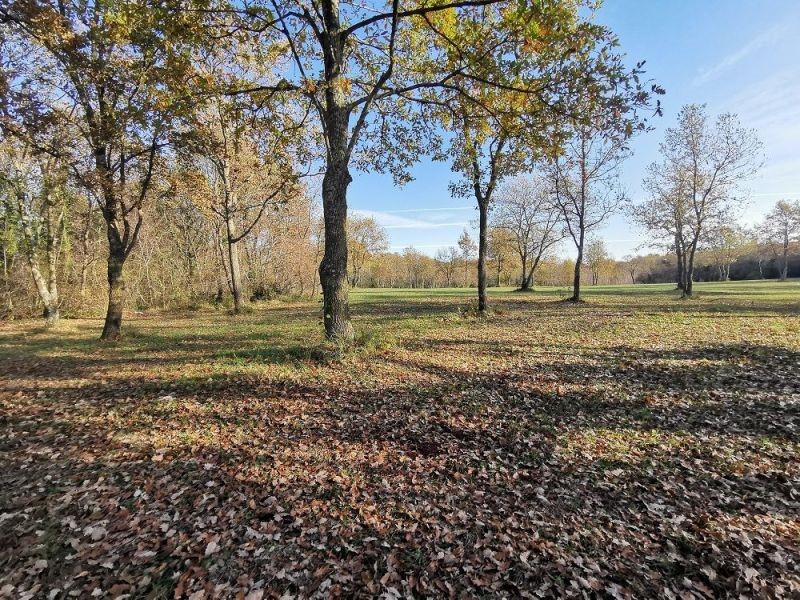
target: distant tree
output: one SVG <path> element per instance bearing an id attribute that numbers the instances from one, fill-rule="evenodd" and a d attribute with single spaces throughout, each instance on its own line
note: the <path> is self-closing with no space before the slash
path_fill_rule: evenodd
<path id="1" fill-rule="evenodd" d="M 576 127 L 573 135 L 565 147 L 565 151 L 553 160 L 550 170 L 555 193 L 554 198 L 561 211 L 564 222 L 577 251 L 571 301 L 581 301 L 581 273 L 587 236 L 622 207 L 626 197 L 619 181 L 619 168 L 628 154 L 625 145 L 632 123 L 619 124 L 614 116 L 608 113 L 594 123 Z"/>
<path id="2" fill-rule="evenodd" d="M 500 287 L 502 274 L 507 259 L 515 254 L 515 240 L 513 234 L 505 228 L 495 227 L 491 227 L 488 231 L 488 237 L 487 258 L 495 262 L 496 274 L 496 285 Z"/>
<path id="3" fill-rule="evenodd" d="M 441 271 L 445 278 L 446 283 L 446 287 L 452 287 L 456 269 L 458 265 L 459 257 L 459 250 L 455 247 L 451 246 L 445 249 L 441 248 L 436 253 L 437 268 Z"/>
<path id="4" fill-rule="evenodd" d="M 792 242 L 800 241 L 800 201 L 794 201 L 780 200 L 766 216 L 759 228 L 759 232 L 764 242 L 771 247 L 777 249 L 776 254 L 780 254 L 781 258 L 779 277 L 781 281 L 785 281 L 788 277 L 789 250 Z"/>
<path id="5" fill-rule="evenodd" d="M 658 235 L 672 236 L 678 262 L 678 285 L 682 286 L 684 298 L 692 295 L 696 253 L 707 228 L 725 222 L 741 199 L 737 194 L 744 182 L 757 172 L 762 163 L 761 151 L 762 145 L 754 131 L 742 127 L 735 114 L 723 114 L 718 116 L 715 123 L 710 123 L 703 105 L 685 105 L 679 114 L 677 125 L 668 129 L 660 148 L 662 163 L 651 165 L 644 185 L 651 193 L 650 199 L 638 209 L 640 222 L 650 231 Z"/>
<path id="6" fill-rule="evenodd" d="M 280 96 L 264 100 L 254 107 L 238 96 L 230 96 L 225 91 L 247 81 L 268 79 L 275 62 L 266 49 L 262 51 L 257 39 L 237 36 L 238 41 L 222 48 L 226 51 L 208 52 L 197 68 L 207 77 L 216 82 L 216 86 L 195 103 L 186 119 L 186 126 L 177 140 L 178 152 L 186 164 L 195 166 L 205 179 L 207 207 L 220 223 L 224 249 L 222 262 L 233 300 L 233 312 L 238 315 L 245 301 L 244 286 L 241 264 L 241 249 L 262 220 L 298 194 L 300 175 L 295 167 L 296 162 L 307 159 L 300 137 L 301 128 Z"/>
<path id="7" fill-rule="evenodd" d="M 650 256 L 628 255 L 623 260 L 623 266 L 630 279 L 632 284 L 635 284 L 639 278 L 644 276 L 649 273 L 654 262 L 658 258 L 651 255 Z"/>
<path id="8" fill-rule="evenodd" d="M 718 225 L 710 233 L 707 243 L 707 251 L 717 269 L 720 281 L 729 281 L 731 266 L 736 260 L 753 250 L 754 246 L 752 237 L 746 229 L 735 223 Z"/>
<path id="9" fill-rule="evenodd" d="M 350 276 L 350 285 L 355 288 L 359 283 L 363 267 L 368 259 L 388 249 L 388 239 L 385 231 L 373 217 L 363 217 L 356 215 L 351 215 L 347 220 Z"/>
<path id="10" fill-rule="evenodd" d="M 589 239 L 586 250 L 585 259 L 586 264 L 589 268 L 591 273 L 592 285 L 597 285 L 602 274 L 609 269 L 610 264 L 614 264 L 607 250 L 604 241 L 598 238 Z"/>
<path id="11" fill-rule="evenodd" d="M 520 290 L 530 290 L 534 284 L 536 270 L 540 263 L 566 235 L 563 227 L 560 223 L 561 212 L 559 207 L 553 200 L 547 181 L 541 178 L 527 177 L 517 177 L 510 180 L 498 190 L 495 210 L 492 216 L 493 227 L 508 231 L 512 236 L 515 250 L 520 260 Z"/>
<path id="12" fill-rule="evenodd" d="M 59 320 L 59 302 L 58 279 L 59 262 L 66 236 L 66 225 L 70 199 L 65 166 L 54 157 L 44 154 L 34 155 L 32 147 L 7 139 L 0 147 L 0 195 L 8 213 L 16 215 L 14 221 L 17 225 L 21 248 L 26 260 L 40 300 L 44 308 L 43 315 L 48 326 L 55 326 Z"/>
<path id="13" fill-rule="evenodd" d="M 431 259 L 411 246 L 404 249 L 402 256 L 405 267 L 408 287 L 415 288 L 419 288 L 426 287 L 426 276 L 428 276 L 428 261 Z"/>
<path id="14" fill-rule="evenodd" d="M 473 258 L 477 251 L 477 246 L 470 236 L 466 229 L 464 229 L 459 237 L 457 244 L 460 252 L 464 267 L 464 287 L 468 287 L 469 271 L 469 261 Z"/>

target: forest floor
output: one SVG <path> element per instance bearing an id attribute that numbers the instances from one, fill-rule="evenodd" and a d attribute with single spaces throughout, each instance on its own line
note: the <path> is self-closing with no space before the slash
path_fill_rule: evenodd
<path id="1" fill-rule="evenodd" d="M 477 320 L 467 309 L 475 290 L 355 291 L 352 310 L 359 338 L 356 348 L 341 350 L 322 342 L 318 303 L 274 304 L 235 318 L 222 311 L 128 315 L 124 340 L 115 345 L 99 344 L 100 320 L 64 320 L 56 332 L 30 321 L 0 325 L 0 598 L 132 598 L 413 597 L 799 597 L 800 580 L 800 282 L 699 284 L 697 299 L 682 301 L 666 286 L 588 287 L 586 304 L 562 303 L 559 290 L 527 294 L 492 291 L 493 315 Z"/>

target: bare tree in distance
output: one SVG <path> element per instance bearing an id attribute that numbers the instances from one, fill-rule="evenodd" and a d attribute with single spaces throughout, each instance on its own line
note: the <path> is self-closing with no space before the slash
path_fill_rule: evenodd
<path id="1" fill-rule="evenodd" d="M 598 120 L 596 125 L 584 125 L 577 127 L 561 153 L 554 158 L 549 167 L 549 171 L 552 182 L 554 200 L 561 212 L 566 229 L 576 248 L 576 256 L 571 301 L 581 301 L 581 270 L 583 265 L 585 246 L 588 234 L 607 221 L 609 217 L 620 210 L 627 198 L 619 180 L 619 168 L 629 153 L 625 144 L 627 137 L 618 135 L 617 130 L 620 124 L 606 118 Z"/>
<path id="2" fill-rule="evenodd" d="M 521 268 L 519 290 L 528 291 L 534 286 L 536 269 L 539 265 L 566 235 L 565 229 L 561 222 L 561 210 L 554 201 L 546 179 L 540 176 L 518 176 L 508 181 L 498 190 L 495 210 L 492 216 L 492 227 L 506 230 L 511 234 L 515 250 L 519 258 Z"/>
<path id="3" fill-rule="evenodd" d="M 778 249 L 775 253 L 781 257 L 781 265 L 779 271 L 779 277 L 780 281 L 786 281 L 788 277 L 789 249 L 792 242 L 800 242 L 800 201 L 780 200 L 765 217 L 758 229 L 761 239 L 769 246 Z"/>
<path id="4" fill-rule="evenodd" d="M 464 287 L 468 287 L 468 282 L 469 262 L 478 250 L 477 245 L 473 240 L 466 229 L 464 229 L 459 237 L 457 244 L 459 249 L 464 266 Z"/>
<path id="5" fill-rule="evenodd" d="M 453 246 L 451 246 L 445 249 L 443 248 L 438 249 L 435 256 L 437 263 L 437 268 L 442 271 L 442 272 L 445 277 L 447 287 L 452 287 L 456 269 L 458 265 L 459 257 L 459 249 Z"/>
<path id="6" fill-rule="evenodd" d="M 667 129 L 664 140 L 660 146 L 661 161 L 650 166 L 644 185 L 651 193 L 651 198 L 637 209 L 640 221 L 652 233 L 672 235 L 678 260 L 678 283 L 684 297 L 692 297 L 696 253 L 708 228 L 723 224 L 731 218 L 731 212 L 740 207 L 744 200 L 743 186 L 763 165 L 762 144 L 754 130 L 743 127 L 735 114 L 729 113 L 719 114 L 712 123 L 705 111 L 705 105 L 692 104 L 683 107 L 678 116 L 676 125 Z"/>
<path id="7" fill-rule="evenodd" d="M 372 216 L 361 216 L 356 214 L 351 216 L 347 221 L 350 275 L 350 287 L 357 287 L 360 281 L 362 269 L 369 258 L 388 250 L 389 241 L 384 228 Z"/>

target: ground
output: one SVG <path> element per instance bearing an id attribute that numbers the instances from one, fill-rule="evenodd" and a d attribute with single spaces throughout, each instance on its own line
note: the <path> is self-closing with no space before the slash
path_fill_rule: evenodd
<path id="1" fill-rule="evenodd" d="M 130 315 L 122 343 L 99 344 L 100 320 L 65 320 L 58 331 L 46 331 L 35 321 L 0 325 L 0 598 L 121 597 L 140 598 L 399 597 L 799 597 L 800 588 L 800 282 L 698 284 L 698 298 L 682 302 L 667 285 L 588 288 L 586 304 L 563 303 L 561 290 L 524 294 L 494 289 L 490 299 L 497 312 L 478 320 L 469 309 L 474 290 L 363 291 L 354 293 L 353 313 L 359 339 L 354 349 L 323 344 L 318 303 L 274 304 L 235 318 L 222 311 Z"/>

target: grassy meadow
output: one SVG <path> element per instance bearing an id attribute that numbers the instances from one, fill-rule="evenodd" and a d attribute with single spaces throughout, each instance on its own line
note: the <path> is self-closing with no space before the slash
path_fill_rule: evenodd
<path id="1" fill-rule="evenodd" d="M 121 343 L 99 344 L 100 319 L 64 320 L 57 330 L 45 330 L 37 320 L 0 324 L 0 597 L 260 598 L 283 597 L 609 597 L 632 598 L 799 597 L 800 585 L 800 281 L 697 283 L 695 299 L 681 301 L 670 285 L 587 286 L 585 304 L 565 303 L 566 289 L 542 289 L 533 293 L 491 289 L 492 315 L 477 319 L 472 309 L 474 290 L 354 290 L 351 305 L 358 341 L 346 349 L 324 342 L 318 302 L 272 303 L 234 318 L 224 311 L 128 314 Z"/>

